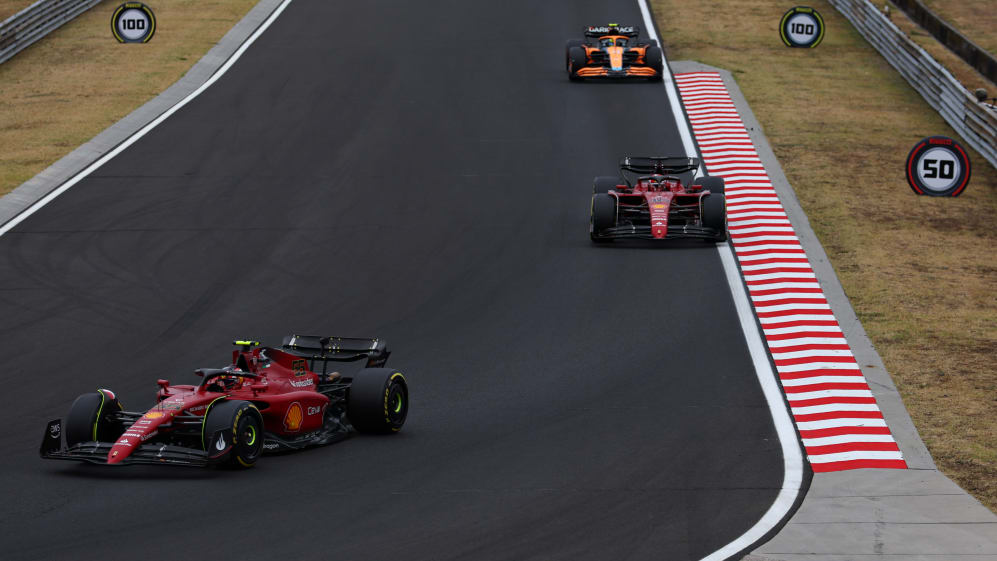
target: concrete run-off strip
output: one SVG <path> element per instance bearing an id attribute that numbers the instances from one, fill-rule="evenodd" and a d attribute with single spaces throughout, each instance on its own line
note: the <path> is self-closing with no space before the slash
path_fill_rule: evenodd
<path id="1" fill-rule="evenodd" d="M 815 473 L 808 492 L 801 505 L 778 534 L 744 558 L 749 561 L 839 561 L 861 559 L 901 559 L 909 561 L 953 559 L 997 561 L 997 517 L 938 470 L 917 431 L 883 363 L 861 325 L 826 255 L 753 113 L 730 72 L 695 62 L 671 62 L 674 73 L 719 72 L 799 239 L 844 335 L 909 466 L 906 470 L 860 469 L 828 473 Z"/>

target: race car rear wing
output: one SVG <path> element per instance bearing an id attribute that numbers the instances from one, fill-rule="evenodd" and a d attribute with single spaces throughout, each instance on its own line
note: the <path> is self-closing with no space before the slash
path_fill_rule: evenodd
<path id="1" fill-rule="evenodd" d="M 281 350 L 297 356 L 314 360 L 348 362 L 367 359 L 366 367 L 371 368 L 384 366 L 390 353 L 387 348 L 385 341 L 374 338 L 360 338 L 328 337 L 308 335 L 290 335 L 285 337 L 281 346 Z"/>
<path id="2" fill-rule="evenodd" d="M 701 163 L 698 158 L 682 156 L 680 157 L 643 157 L 627 156 L 622 159 L 620 163 L 620 171 L 628 171 L 637 174 L 660 174 L 664 175 L 675 174 L 679 174 L 697 169 Z"/>
<path id="3" fill-rule="evenodd" d="M 664 175 L 677 177 L 685 186 L 692 185 L 701 162 L 698 158 L 682 156 L 670 157 L 644 157 L 626 156 L 620 162 L 620 168 L 621 174 L 629 186 L 633 188 L 635 175 L 638 180 L 641 176 L 652 175 Z"/>
<path id="4" fill-rule="evenodd" d="M 609 24 L 601 26 L 589 26 L 585 28 L 584 33 L 585 37 L 600 37 L 608 35 L 621 35 L 629 37 L 638 37 L 639 33 L 639 27 L 635 26 L 623 26 L 616 24 Z"/>

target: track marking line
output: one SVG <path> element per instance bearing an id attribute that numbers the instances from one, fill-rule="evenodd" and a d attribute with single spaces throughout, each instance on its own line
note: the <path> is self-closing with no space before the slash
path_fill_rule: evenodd
<path id="1" fill-rule="evenodd" d="M 748 295 L 729 244 L 723 243 L 717 247 L 755 371 L 770 411 L 782 450 L 784 477 L 781 487 L 771 506 L 755 524 L 739 537 L 706 557 L 702 561 L 718 561 L 726 559 L 758 542 L 770 531 L 780 524 L 793 507 L 803 485 L 804 465 L 800 445 L 788 410 L 773 370 L 749 301 Z M 663 78 L 663 84 L 686 155 L 696 157 L 698 153 L 678 93 L 675 81 L 665 60 L 665 65 L 669 70 Z M 646 0 L 637 0 L 649 38 L 657 40 L 656 29 Z M 728 97 L 724 109 L 734 108 Z M 705 102 L 699 108 L 704 109 L 713 103 Z M 709 87 L 715 89 L 716 85 L 707 80 Z M 785 213 L 780 211 L 779 216 L 785 218 Z"/>
<path id="2" fill-rule="evenodd" d="M 199 95 L 224 75 L 255 41 L 277 18 L 293 0 L 284 0 L 253 33 L 242 44 L 212 76 L 196 89 L 156 118 L 141 128 L 117 146 L 80 172 L 0 226 L 0 237 L 5 234 L 36 212 L 65 192 L 140 139 Z"/>

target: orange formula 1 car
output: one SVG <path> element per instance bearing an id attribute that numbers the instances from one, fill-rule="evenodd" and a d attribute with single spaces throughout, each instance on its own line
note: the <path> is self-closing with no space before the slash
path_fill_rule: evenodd
<path id="1" fill-rule="evenodd" d="M 566 46 L 566 69 L 570 80 L 577 81 L 587 78 L 641 78 L 657 81 L 662 80 L 663 64 L 662 52 L 656 41 L 649 39 L 638 39 L 639 29 L 635 26 L 622 26 L 618 24 L 609 24 L 605 26 L 589 26 L 584 30 L 585 40 L 569 40 Z"/>

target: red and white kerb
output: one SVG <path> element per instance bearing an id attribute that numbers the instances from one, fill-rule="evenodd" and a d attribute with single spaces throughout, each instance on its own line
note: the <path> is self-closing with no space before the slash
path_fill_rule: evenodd
<path id="1" fill-rule="evenodd" d="M 675 80 L 708 172 L 725 178 L 730 238 L 773 361 L 814 473 L 861 468 L 907 468 L 906 464 L 863 375 L 832 312 L 805 253 L 718 72 L 699 72 L 675 75 Z"/>

